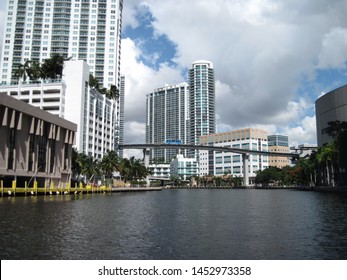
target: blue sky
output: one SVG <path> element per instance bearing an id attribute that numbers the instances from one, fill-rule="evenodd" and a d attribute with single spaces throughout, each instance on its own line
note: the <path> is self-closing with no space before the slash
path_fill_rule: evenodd
<path id="1" fill-rule="evenodd" d="M 213 61 L 216 75 L 216 91 L 217 127 L 219 132 L 249 127 L 267 129 L 269 134 L 280 133 L 288 135 L 291 146 L 306 143 L 316 144 L 316 129 L 314 107 L 315 100 L 324 93 L 346 84 L 347 80 L 347 22 L 345 18 L 347 11 L 347 1 L 343 0 L 167 0 L 149 0 L 145 1 L 133 0 L 124 0 L 121 72 L 126 76 L 126 101 L 125 105 L 126 131 L 125 139 L 128 143 L 145 142 L 145 110 L 146 94 L 158 87 L 187 81 L 187 70 L 194 61 L 203 59 Z M 0 13 L 4 17 L 4 2 L 0 2 Z"/>
<path id="2" fill-rule="evenodd" d="M 182 81 L 187 81 L 186 71 L 195 60 L 206 59 L 213 62 L 216 74 L 216 84 L 218 131 L 225 131 L 248 127 L 266 128 L 270 133 L 282 133 L 288 135 L 291 146 L 305 143 L 316 144 L 314 101 L 323 94 L 347 83 L 347 24 L 343 17 L 347 10 L 347 1 L 309 0 L 296 1 L 292 0 L 233 0 L 155 1 L 129 1 L 125 3 L 125 26 L 122 47 L 128 58 L 131 51 L 137 58 L 131 65 L 131 72 L 126 65 L 123 69 L 129 80 L 129 85 L 132 96 L 128 95 L 127 123 L 134 128 L 127 138 L 131 141 L 135 135 L 144 134 L 144 105 L 136 101 L 140 99 L 145 100 L 146 94 L 154 88 L 177 82 L 180 77 Z M 138 84 L 132 80 L 137 73 L 143 81 Z M 142 121 L 139 115 L 140 110 L 143 114 Z M 142 82 L 147 78 L 147 83 Z M 171 80 L 168 73 L 172 75 Z"/>
<path id="3" fill-rule="evenodd" d="M 138 59 L 139 63 L 141 60 L 146 66 L 151 67 L 157 70 L 159 69 L 159 65 L 163 63 L 168 63 L 171 67 L 176 65 L 173 60 L 176 52 L 176 46 L 173 42 L 169 40 L 167 36 L 163 34 L 157 35 L 153 32 L 155 31 L 152 24 L 155 20 L 152 15 L 148 8 L 144 8 L 143 11 L 136 14 L 136 19 L 139 24 L 135 28 L 129 25 L 124 28 L 122 37 L 126 38 L 130 38 L 135 41 L 138 46 L 142 49 L 142 55 Z"/>

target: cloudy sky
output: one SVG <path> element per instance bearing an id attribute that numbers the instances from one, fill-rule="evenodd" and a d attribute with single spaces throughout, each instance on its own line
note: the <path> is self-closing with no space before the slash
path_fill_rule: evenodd
<path id="1" fill-rule="evenodd" d="M 158 87 L 187 81 L 187 70 L 195 60 L 211 60 L 214 64 L 216 79 L 216 96 L 217 126 L 218 132 L 249 127 L 267 129 L 269 133 L 281 133 L 289 136 L 290 144 L 316 143 L 316 136 L 314 102 L 322 94 L 347 83 L 347 22 L 345 16 L 347 12 L 347 0 L 341 0 L 161 0 L 124 0 L 122 54 L 121 72 L 126 76 L 126 103 L 125 107 L 126 129 L 125 142 L 130 143 L 143 143 L 145 139 L 145 110 L 146 94 Z M 1 0 L 0 9 L 4 12 L 4 1 Z"/>
<path id="2" fill-rule="evenodd" d="M 347 22 L 345 18 L 347 11 L 347 0 L 341 0 L 164 0 L 149 0 L 145 1 L 125 0 L 124 23 L 122 49 L 123 54 L 122 71 L 126 76 L 127 87 L 126 102 L 127 140 L 132 143 L 144 138 L 145 102 L 146 94 L 154 88 L 187 80 L 187 69 L 195 60 L 204 59 L 213 61 L 216 75 L 217 126 L 218 132 L 249 127 L 265 128 L 271 133 L 282 133 L 289 136 L 290 144 L 316 143 L 316 134 L 314 104 L 315 100 L 324 93 L 347 83 Z"/>

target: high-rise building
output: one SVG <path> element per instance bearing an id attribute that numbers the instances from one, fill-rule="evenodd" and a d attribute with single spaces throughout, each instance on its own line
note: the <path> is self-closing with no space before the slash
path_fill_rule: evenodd
<path id="1" fill-rule="evenodd" d="M 84 60 L 89 64 L 91 73 L 99 80 L 103 87 L 108 88 L 112 85 L 119 86 L 120 74 L 120 48 L 122 21 L 122 12 L 123 0 L 26 0 L 8 0 L 5 29 L 4 28 L 2 59 L 0 69 L 0 80 L 4 83 L 17 82 L 15 74 L 20 64 L 30 61 L 42 62 L 52 54 L 57 53 L 73 60 Z"/>
<path id="2" fill-rule="evenodd" d="M 198 145 L 200 136 L 212 134 L 216 133 L 215 101 L 215 78 L 213 64 L 208 61 L 201 60 L 193 63 L 189 72 L 189 119 L 190 117 L 189 126 L 189 144 Z M 197 155 L 194 150 L 190 155 L 191 156 L 196 157 Z"/>
<path id="3" fill-rule="evenodd" d="M 269 152 L 289 153 L 289 145 L 288 136 L 276 134 L 274 135 L 269 135 L 268 138 L 268 144 Z M 290 165 L 290 161 L 288 158 L 284 157 L 276 157 L 270 156 L 269 159 L 269 166 L 271 166 L 281 168 Z"/>
<path id="4" fill-rule="evenodd" d="M 188 144 L 188 83 L 181 83 L 181 84 L 159 88 L 155 90 L 147 95 L 146 110 L 146 144 L 169 143 L 177 143 Z M 185 150 L 167 149 L 153 149 L 150 156 L 152 160 L 156 160 L 158 162 L 165 162 L 169 163 L 177 154 L 181 154 L 185 155 Z"/>
<path id="5" fill-rule="evenodd" d="M 116 148 L 120 140 L 120 99 L 125 90 L 120 88 L 121 81 L 120 74 L 120 50 L 123 0 L 8 0 L 6 21 L 4 33 L 0 72 L 1 91 L 28 103 L 78 124 L 78 130 L 76 136 L 76 145 L 79 151 L 97 158 L 102 157 L 105 152 Z M 65 63 L 62 76 L 53 81 L 49 79 L 24 80 L 16 75 L 17 69 L 28 61 L 42 63 L 53 54 L 59 54 L 68 59 Z M 89 85 L 89 76 L 90 72 L 98 79 L 100 87 L 110 89 L 111 85 L 118 86 L 120 98 L 116 99 L 107 98 L 96 89 Z"/>
<path id="6" fill-rule="evenodd" d="M 119 141 L 119 145 L 123 145 L 124 143 L 124 115 L 125 95 L 125 76 L 121 76 L 120 82 L 119 93 Z M 123 149 L 119 149 L 119 156 L 122 157 L 123 157 Z"/>

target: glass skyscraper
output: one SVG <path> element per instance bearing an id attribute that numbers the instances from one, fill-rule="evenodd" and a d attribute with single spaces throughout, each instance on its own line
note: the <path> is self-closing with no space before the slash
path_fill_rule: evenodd
<path id="1" fill-rule="evenodd" d="M 215 77 L 213 65 L 211 62 L 202 60 L 193 63 L 189 73 L 189 144 L 198 145 L 200 136 L 212 134 L 216 133 L 215 101 Z M 189 156 L 193 157 L 197 156 L 195 151 L 191 151 Z"/>
<path id="2" fill-rule="evenodd" d="M 188 83 L 182 83 L 180 84 L 171 86 L 167 86 L 155 90 L 147 95 L 146 118 L 146 144 L 159 144 L 167 142 L 171 142 L 187 144 L 188 140 Z M 170 162 L 178 153 L 185 154 L 185 151 L 181 151 L 174 149 L 153 149 L 151 152 L 151 160 L 155 159 L 162 162 Z"/>

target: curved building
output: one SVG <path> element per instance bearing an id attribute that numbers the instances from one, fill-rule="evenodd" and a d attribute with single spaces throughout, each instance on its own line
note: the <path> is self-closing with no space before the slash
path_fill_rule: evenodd
<path id="1" fill-rule="evenodd" d="M 195 145 L 199 144 L 199 140 L 200 136 L 212 134 L 216 133 L 215 101 L 215 75 L 212 62 L 204 60 L 200 60 L 193 63 L 189 72 L 189 119 L 190 117 L 189 126 L 189 143 Z M 196 157 L 194 150 L 190 157 Z"/>
<path id="2" fill-rule="evenodd" d="M 347 84 L 330 92 L 317 99 L 315 103 L 316 113 L 317 140 L 318 147 L 321 147 L 332 139 L 327 133 L 324 133 L 324 130 L 329 126 L 329 122 L 340 121 L 347 122 Z"/>

